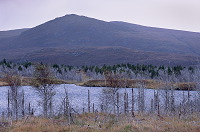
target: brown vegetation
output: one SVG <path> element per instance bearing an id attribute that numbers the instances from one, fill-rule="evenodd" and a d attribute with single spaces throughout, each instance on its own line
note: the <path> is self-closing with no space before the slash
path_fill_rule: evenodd
<path id="1" fill-rule="evenodd" d="M 121 79 L 117 80 L 125 83 L 126 83 L 126 86 L 125 87 L 129 88 L 133 88 L 137 87 L 137 83 L 141 83 L 142 82 L 148 85 L 146 86 L 149 88 L 158 88 L 155 86 L 159 84 L 155 82 L 157 81 L 151 80 L 129 80 L 131 79 L 125 80 L 119 80 Z M 90 80 L 88 81 L 83 84 L 84 86 L 97 87 L 110 87 L 110 83 L 108 83 L 104 80 Z"/>
<path id="2" fill-rule="evenodd" d="M 124 87 L 131 88 L 136 88 L 138 83 L 143 83 L 145 84 L 147 88 L 154 89 L 162 88 L 165 84 L 162 82 L 161 82 L 154 80 L 132 80 L 129 79 L 125 80 L 121 80 L 122 83 L 122 81 L 126 83 L 126 86 Z M 196 84 L 194 83 L 188 83 L 180 82 L 182 83 L 178 82 L 180 83 L 171 83 L 170 85 L 176 90 L 195 90 L 196 86 Z M 83 86 L 92 87 L 111 87 L 108 82 L 107 84 L 105 80 L 90 80 L 82 84 Z"/>
<path id="3" fill-rule="evenodd" d="M 137 87 L 137 83 L 141 83 L 142 82 L 146 84 L 147 88 L 153 89 L 157 89 L 163 86 L 162 82 L 160 82 L 153 80 L 132 80 L 128 79 L 130 80 L 126 80 L 126 87 L 129 88 L 135 88 Z M 109 88 L 109 84 L 106 84 L 105 80 L 91 80 L 84 82 L 80 83 L 76 83 L 77 85 L 91 87 L 104 87 L 108 86 Z M 196 84 L 194 83 L 186 83 L 182 82 L 180 83 L 173 83 L 172 86 L 177 90 L 195 90 L 196 86 Z M 28 77 L 22 77 L 22 86 L 26 86 L 31 85 L 31 83 L 34 78 Z M 68 84 L 73 82 L 71 82 L 58 79 L 55 79 L 55 84 L 62 84 L 66 83 Z M 8 86 L 8 84 L 5 80 L 5 78 L 0 78 L 0 86 Z"/>
<path id="4" fill-rule="evenodd" d="M 34 79 L 35 78 L 29 77 L 23 77 L 21 78 L 22 84 L 20 85 L 25 86 L 30 86 Z M 10 85 L 6 82 L 6 78 L 0 78 L 0 86 L 8 86 Z M 56 84 L 60 84 L 69 83 L 71 82 L 63 81 L 65 80 L 55 79 L 54 82 Z"/>
<path id="5" fill-rule="evenodd" d="M 36 117 L 30 117 L 13 123 L 13 125 L 6 127 L 8 128 L 1 129 L 2 131 L 7 132 L 62 132 L 68 132 L 66 131 L 75 132 L 132 132 L 130 131 L 137 132 L 190 132 L 199 132 L 200 130 L 200 122 L 198 117 L 194 115 L 187 119 L 175 117 L 159 117 L 155 115 L 145 115 L 141 116 L 140 114 L 136 115 L 134 118 L 127 116 L 121 116 L 118 121 L 114 120 L 114 115 L 110 115 L 102 113 L 95 114 L 89 113 L 84 113 L 79 115 L 74 118 L 75 122 L 74 123 L 69 125 L 66 119 L 47 119 Z M 97 117 L 98 115 L 98 119 L 94 119 Z"/>
<path id="6" fill-rule="evenodd" d="M 175 85 L 174 83 L 175 89 L 180 90 L 195 90 L 196 86 L 196 84 L 194 83 L 176 83 Z"/>

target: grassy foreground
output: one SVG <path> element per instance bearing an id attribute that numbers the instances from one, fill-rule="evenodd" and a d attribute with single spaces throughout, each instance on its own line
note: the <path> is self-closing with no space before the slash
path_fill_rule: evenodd
<path id="1" fill-rule="evenodd" d="M 5 132 L 199 132 L 200 130 L 200 121 L 196 116 L 187 118 L 187 119 L 175 117 L 159 117 L 155 115 L 137 115 L 133 118 L 129 116 L 121 116 L 117 118 L 114 118 L 114 116 L 100 113 L 98 113 L 98 117 L 97 119 L 97 114 L 89 113 L 90 114 L 86 113 L 85 114 L 81 114 L 74 118 L 74 123 L 69 125 L 69 123 L 66 118 L 58 119 L 47 119 L 36 117 L 31 117 L 21 120 L 17 122 L 13 122 L 12 125 L 10 125 L 6 127 L 0 127 L 0 131 Z"/>

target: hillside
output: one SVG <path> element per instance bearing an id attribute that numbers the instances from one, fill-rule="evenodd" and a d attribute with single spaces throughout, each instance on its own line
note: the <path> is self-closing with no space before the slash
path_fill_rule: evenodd
<path id="1" fill-rule="evenodd" d="M 51 63 L 68 63 L 73 65 L 92 64 L 102 64 L 127 63 L 143 63 L 166 64 L 181 64 L 188 65 L 196 63 L 196 59 L 200 54 L 199 52 L 200 48 L 200 33 L 196 33 L 183 31 L 165 29 L 141 26 L 139 25 L 122 22 L 107 22 L 83 16 L 73 15 L 67 15 L 47 22 L 22 32 L 14 37 L 11 35 L 5 39 L 0 39 L 0 59 L 6 58 L 17 61 L 23 61 L 27 60 L 38 61 L 43 61 Z M 78 52 L 84 52 L 85 54 L 75 57 L 71 55 L 73 51 Z M 104 48 L 107 47 L 118 47 L 119 51 L 117 52 L 113 52 L 112 48 Z"/>
<path id="2" fill-rule="evenodd" d="M 52 48 L 46 48 L 31 52 L 28 54 L 22 57 L 18 56 L 13 56 L 12 59 L 16 62 L 22 62 L 26 60 L 33 62 L 58 63 L 56 64 L 78 65 L 76 66 L 85 65 L 100 65 L 107 64 L 109 65 L 125 63 L 138 64 L 146 64 L 163 65 L 161 64 L 170 65 L 193 65 L 197 63 L 196 57 L 187 55 L 169 54 L 165 53 L 145 52 L 143 51 L 120 47 L 100 47 L 98 48 L 83 48 L 75 49 L 77 48 L 72 49 Z M 21 58 L 20 60 L 18 59 Z"/>
<path id="3" fill-rule="evenodd" d="M 23 28 L 25 29 L 20 29 L 5 31 L 0 31 L 0 39 L 12 37 L 18 36 L 23 32 L 29 29 L 27 28 Z"/>

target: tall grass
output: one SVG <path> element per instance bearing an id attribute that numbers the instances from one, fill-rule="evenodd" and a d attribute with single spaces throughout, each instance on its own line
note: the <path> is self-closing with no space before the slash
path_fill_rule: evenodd
<path id="1" fill-rule="evenodd" d="M 199 132 L 200 130 L 200 119 L 195 115 L 191 116 L 190 118 L 168 117 L 162 117 L 150 114 L 151 115 L 138 114 L 133 118 L 129 116 L 123 115 L 117 118 L 113 115 L 106 114 L 102 113 L 98 113 L 98 120 L 97 118 L 96 120 L 97 114 L 89 113 L 84 113 L 74 117 L 74 122 L 73 124 L 69 124 L 65 118 L 51 119 L 46 119 L 38 117 L 30 117 L 27 119 L 23 119 L 17 122 L 12 122 L 14 123 L 1 131 L 5 132 Z"/>

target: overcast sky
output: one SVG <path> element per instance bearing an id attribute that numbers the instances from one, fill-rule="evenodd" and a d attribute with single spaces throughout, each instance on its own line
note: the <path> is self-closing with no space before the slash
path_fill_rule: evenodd
<path id="1" fill-rule="evenodd" d="M 99 19 L 107 21 L 123 21 L 142 25 L 149 26 L 158 27 L 191 31 L 200 32 L 200 0 L 0 0 L 0 31 L 5 30 L 17 29 L 22 28 L 28 28 L 33 27 L 55 18 L 68 14 L 75 14 L 82 15 Z"/>

